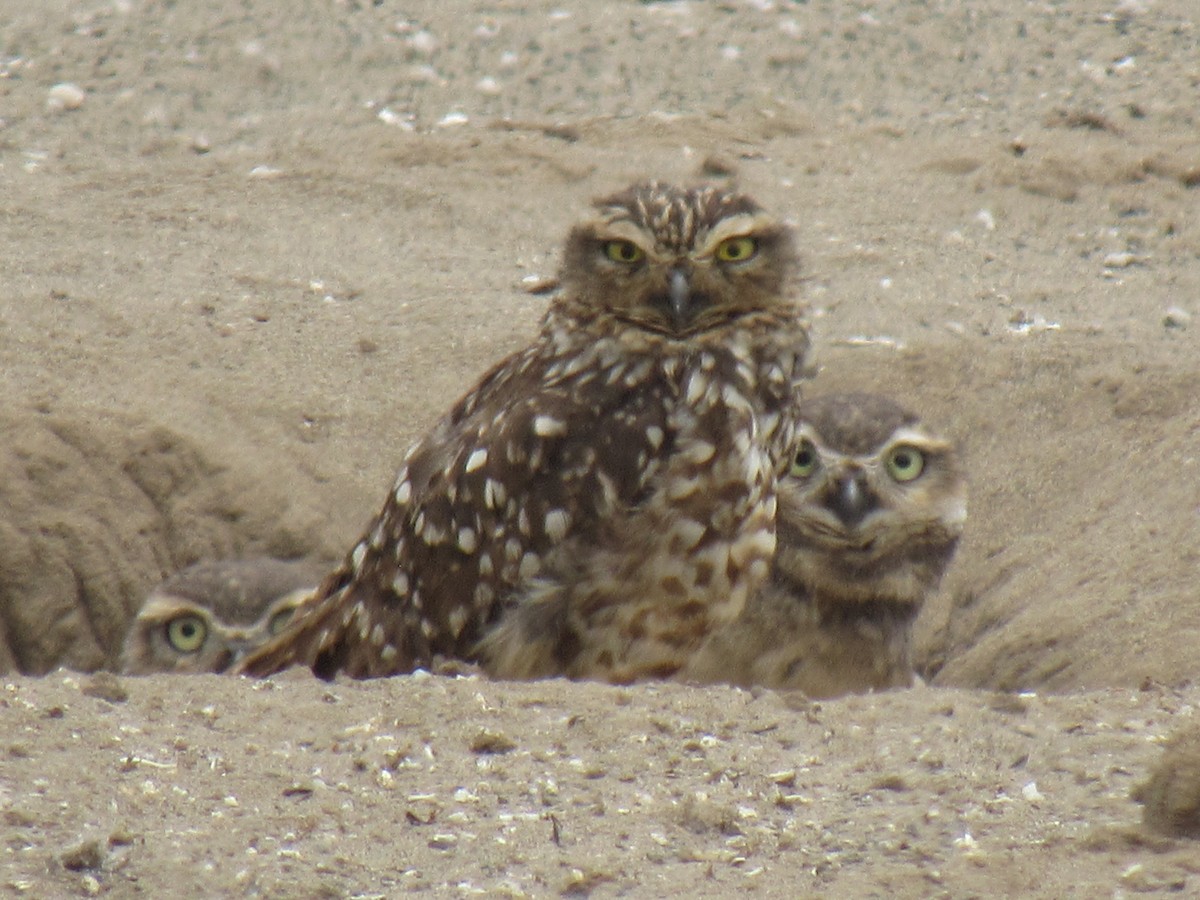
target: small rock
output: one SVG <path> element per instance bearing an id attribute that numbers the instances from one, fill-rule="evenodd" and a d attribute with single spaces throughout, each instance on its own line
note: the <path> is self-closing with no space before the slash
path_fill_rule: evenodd
<path id="1" fill-rule="evenodd" d="M 66 869 L 73 871 L 98 870 L 103 864 L 103 852 L 98 840 L 93 839 L 84 842 L 77 846 L 63 853 L 60 859 Z"/>
<path id="2" fill-rule="evenodd" d="M 1163 322 L 1164 327 L 1171 329 L 1184 329 L 1190 324 L 1191 318 L 1191 314 L 1185 310 L 1176 306 L 1172 306 L 1165 311 Z"/>
<path id="3" fill-rule="evenodd" d="M 422 56 L 431 56 L 438 48 L 438 40 L 429 31 L 421 30 L 413 34 L 408 39 L 407 44 L 415 54 Z"/>
<path id="4" fill-rule="evenodd" d="M 517 745 L 514 741 L 502 733 L 494 732 L 485 729 L 479 732 L 472 740 L 470 746 L 471 751 L 478 754 L 504 754 L 516 749 Z"/>
<path id="5" fill-rule="evenodd" d="M 1128 252 L 1119 252 L 1106 255 L 1103 261 L 1104 267 L 1110 269 L 1127 268 L 1142 261 L 1135 254 Z"/>
<path id="6" fill-rule="evenodd" d="M 78 85 L 71 83 L 60 83 L 50 89 L 47 99 L 47 107 L 54 112 L 72 111 L 80 108 L 85 100 L 85 92 Z"/>
<path id="7" fill-rule="evenodd" d="M 130 696 L 118 677 L 109 672 L 96 672 L 81 688 L 81 692 L 86 696 L 97 698 L 114 704 L 126 702 Z"/>
<path id="8" fill-rule="evenodd" d="M 738 166 L 734 160 L 724 155 L 714 153 L 705 157 L 700 166 L 701 175 L 707 177 L 731 177 L 737 174 Z"/>
<path id="9" fill-rule="evenodd" d="M 496 79 L 489 76 L 485 76 L 477 81 L 476 88 L 479 92 L 489 96 L 497 96 L 502 93 L 502 89 Z"/>

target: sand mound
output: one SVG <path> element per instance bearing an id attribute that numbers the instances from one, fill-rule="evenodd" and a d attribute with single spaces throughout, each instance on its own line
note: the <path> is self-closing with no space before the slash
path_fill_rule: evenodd
<path id="1" fill-rule="evenodd" d="M 86 670 L 113 664 L 128 620 L 147 589 L 170 571 L 200 559 L 266 554 L 288 558 L 310 554 L 318 549 L 319 519 L 307 498 L 287 498 L 266 479 L 263 464 L 248 455 L 234 462 L 173 429 L 137 417 L 100 410 L 41 410 L 16 408 L 0 412 L 0 430 L 5 436 L 0 462 L 0 667 L 38 674 L 60 665 Z"/>

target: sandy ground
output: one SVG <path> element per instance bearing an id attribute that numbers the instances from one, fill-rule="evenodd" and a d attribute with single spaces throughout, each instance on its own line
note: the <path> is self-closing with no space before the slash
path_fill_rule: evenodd
<path id="1" fill-rule="evenodd" d="M 0 669 L 10 672 L 0 697 L 0 883 L 10 895 L 390 896 L 404 889 L 522 894 L 858 896 L 1101 895 L 1200 891 L 1196 843 L 1146 830 L 1129 790 L 1149 773 L 1169 735 L 1197 727 L 1200 359 L 1200 15 L 1189 0 L 937 3 L 636 2 L 417 4 L 281 0 L 175 3 L 0 0 Z M 113 664 L 127 618 L 152 583 L 193 560 L 260 553 L 331 558 L 344 552 L 379 503 L 406 444 L 493 361 L 529 340 L 545 302 L 521 285 L 554 272 L 559 241 L 590 198 L 651 174 L 676 180 L 732 179 L 798 229 L 820 372 L 811 389 L 868 388 L 895 394 L 964 445 L 973 488 L 968 534 L 952 573 L 917 625 L 925 688 L 821 703 L 773 693 L 417 677 L 328 685 L 295 675 L 261 685 L 217 677 L 105 680 L 81 673 Z"/>

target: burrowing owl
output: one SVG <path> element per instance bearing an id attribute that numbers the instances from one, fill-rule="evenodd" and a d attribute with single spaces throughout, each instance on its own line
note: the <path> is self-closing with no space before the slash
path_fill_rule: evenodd
<path id="1" fill-rule="evenodd" d="M 323 583 L 313 608 L 280 638 L 246 660 L 242 672 L 261 675 L 301 662 L 321 675 L 383 676 L 427 665 L 438 655 L 479 660 L 496 677 L 570 676 L 623 682 L 674 673 L 711 628 L 733 619 L 767 576 L 775 545 L 775 471 L 794 430 L 794 402 L 809 339 L 798 309 L 784 294 L 795 263 L 790 231 L 743 195 L 712 187 L 687 189 L 647 182 L 597 202 L 594 215 L 567 236 L 557 294 L 533 343 L 497 365 L 408 452 L 382 511 L 339 569 Z"/>
<path id="2" fill-rule="evenodd" d="M 966 516 L 966 484 L 953 445 L 922 427 L 917 417 L 886 398 L 868 394 L 838 394 L 803 401 L 793 457 L 779 487 L 778 548 L 770 581 L 733 624 L 712 637 L 679 676 L 686 680 L 797 689 L 817 698 L 909 685 L 914 678 L 910 650 L 910 627 L 924 599 L 936 588 L 955 551 Z"/>
<path id="3" fill-rule="evenodd" d="M 1151 829 L 1170 836 L 1200 839 L 1200 729 L 1194 726 L 1173 735 L 1165 745 L 1163 754 L 1148 778 L 1133 789 L 1132 796 L 1138 802 L 1144 804 L 1144 824 Z"/>
<path id="4" fill-rule="evenodd" d="M 314 563 L 268 559 L 252 559 L 198 563 L 171 576 L 148 595 L 126 634 L 122 652 L 121 669 L 126 674 L 174 673 L 217 673 L 226 671 L 234 662 L 284 629 L 298 606 L 311 595 L 325 572 Z"/>

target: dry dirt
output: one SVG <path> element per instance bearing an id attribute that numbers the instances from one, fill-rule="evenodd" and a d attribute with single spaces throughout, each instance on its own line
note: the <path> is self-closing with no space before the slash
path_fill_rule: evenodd
<path id="1" fill-rule="evenodd" d="M 1190 0 L 910 2 L 471 2 L 0 0 L 0 672 L 0 890 L 11 896 L 391 896 L 406 890 L 522 895 L 1069 896 L 1200 893 L 1200 846 L 1145 829 L 1130 790 L 1148 774 L 1168 736 L 1197 727 L 1200 527 L 1200 12 Z M 868 388 L 895 394 L 964 444 L 973 488 L 968 537 L 944 589 L 918 621 L 924 688 L 821 703 L 769 692 L 416 677 L 327 685 L 296 673 L 265 684 L 217 677 L 122 679 L 81 674 L 113 663 L 124 623 L 147 588 L 169 571 L 198 559 L 257 553 L 335 558 L 378 506 L 405 445 L 492 362 L 529 339 L 545 302 L 521 283 L 553 274 L 559 240 L 590 198 L 650 174 L 676 180 L 731 179 L 797 226 L 821 371 L 811 389 Z M 1200 779 L 1174 778 L 1184 810 Z"/>

